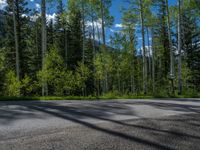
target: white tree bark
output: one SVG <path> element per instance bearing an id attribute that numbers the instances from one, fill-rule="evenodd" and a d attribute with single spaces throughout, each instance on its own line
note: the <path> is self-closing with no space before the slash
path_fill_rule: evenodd
<path id="1" fill-rule="evenodd" d="M 179 0 L 178 3 L 178 55 L 179 53 L 178 58 L 178 94 L 181 95 L 182 93 L 182 72 L 181 65 L 182 67 L 181 52 L 181 0 Z"/>
<path id="2" fill-rule="evenodd" d="M 103 7 L 104 3 L 103 0 L 101 0 L 101 18 L 102 24 L 101 22 L 102 26 L 102 35 L 103 43 L 104 47 L 106 43 L 105 36 L 105 30 L 104 17 L 104 5 Z"/>
<path id="3" fill-rule="evenodd" d="M 146 57 L 145 42 L 145 38 L 144 23 L 144 14 L 143 10 L 144 12 L 143 4 L 143 0 L 138 1 L 140 2 L 140 13 L 141 25 L 142 37 L 142 41 L 143 57 L 143 88 L 144 94 L 147 94 L 147 70 L 146 61 Z"/>
<path id="4" fill-rule="evenodd" d="M 175 78 L 174 71 L 174 56 L 172 47 L 171 34 L 170 18 L 168 3 L 168 0 L 166 0 L 166 4 L 167 18 L 168 32 L 169 47 L 170 49 L 170 72 L 171 86 L 173 96 L 175 94 L 174 87 L 174 76 Z"/>
<path id="5" fill-rule="evenodd" d="M 152 82 L 153 94 L 155 94 L 155 56 L 154 43 L 154 30 L 152 27 L 151 31 L 152 35 L 151 33 L 152 37 Z"/>
<path id="6" fill-rule="evenodd" d="M 42 70 L 44 70 L 45 60 L 46 51 L 47 47 L 46 34 L 46 2 L 45 0 L 41 0 L 41 8 L 42 24 Z M 42 94 L 43 96 L 48 94 L 47 89 L 47 83 L 43 83 L 42 88 Z"/>
<path id="7" fill-rule="evenodd" d="M 16 10 L 15 6 L 17 6 L 14 4 L 18 3 L 14 0 L 12 0 L 12 6 L 13 16 L 14 30 L 15 47 L 16 59 L 16 74 L 18 82 L 20 79 L 20 71 L 19 56 L 19 39 L 17 31 L 17 27 L 16 14 Z"/>

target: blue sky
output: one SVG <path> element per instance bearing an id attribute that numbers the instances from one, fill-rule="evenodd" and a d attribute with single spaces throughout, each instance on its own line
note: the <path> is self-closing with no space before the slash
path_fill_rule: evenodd
<path id="1" fill-rule="evenodd" d="M 122 21 L 121 20 L 122 15 L 120 11 L 121 6 L 126 7 L 127 7 L 127 3 L 124 2 L 124 0 L 112 0 L 112 7 L 110 8 L 110 12 L 112 16 L 114 16 L 115 19 L 114 24 L 112 28 L 114 31 L 119 30 L 120 30 L 120 28 L 115 26 L 118 24 L 121 24 Z M 141 46 L 141 33 L 138 33 L 136 34 L 137 38 L 137 43 L 138 43 L 137 47 L 140 48 Z M 169 5 L 176 5 L 177 3 L 177 1 L 175 0 L 167 0 L 169 1 Z M 111 30 L 107 30 L 108 34 L 107 35 L 107 39 L 109 39 L 109 35 L 113 34 L 109 31 Z M 146 44 L 147 46 L 147 43 Z"/>
<path id="2" fill-rule="evenodd" d="M 112 0 L 112 8 L 111 6 L 110 11 L 111 15 L 115 17 L 115 23 L 113 24 L 117 24 L 121 23 L 121 19 L 122 13 L 121 15 L 120 8 L 121 6 L 126 7 L 127 5 L 127 3 L 123 2 L 126 0 Z M 172 5 L 174 5 L 178 2 L 175 0 L 169 0 L 169 4 Z"/>

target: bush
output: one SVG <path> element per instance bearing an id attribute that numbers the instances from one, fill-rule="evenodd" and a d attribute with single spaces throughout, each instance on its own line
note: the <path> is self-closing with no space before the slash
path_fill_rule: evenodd
<path id="1" fill-rule="evenodd" d="M 5 87 L 4 92 L 5 90 L 5 95 L 10 96 L 20 96 L 20 82 L 17 78 L 14 72 L 14 71 L 11 70 L 6 73 L 5 82 Z"/>
<path id="2" fill-rule="evenodd" d="M 55 47 L 53 48 L 52 48 L 46 56 L 45 58 L 45 62 L 43 70 L 39 71 L 37 75 L 39 83 L 40 87 L 41 86 L 47 83 L 49 91 L 50 90 L 51 90 L 50 94 L 51 93 L 56 96 L 62 96 L 67 93 L 68 94 L 73 94 L 74 92 L 82 89 L 85 88 L 85 83 L 89 76 L 90 72 L 88 68 L 83 64 L 82 63 L 78 63 L 78 66 L 75 71 L 68 70 L 65 66 L 63 58 L 62 58 L 58 52 L 58 51 Z"/>
<path id="3" fill-rule="evenodd" d="M 38 85 L 36 81 L 33 81 L 28 75 L 24 75 L 26 76 L 20 81 L 20 85 L 21 93 L 23 96 L 29 96 L 34 93 L 32 93 L 36 88 L 37 90 Z"/>
<path id="4" fill-rule="evenodd" d="M 39 83 L 39 84 L 41 87 L 45 84 L 46 84 L 51 87 L 52 91 L 54 95 L 63 95 L 64 91 L 64 82 L 65 84 L 64 78 L 65 74 L 64 65 L 64 61 L 61 56 L 60 56 L 56 47 L 53 47 L 48 53 L 45 58 L 45 63 L 43 67 L 43 70 L 39 71 L 37 75 Z"/>

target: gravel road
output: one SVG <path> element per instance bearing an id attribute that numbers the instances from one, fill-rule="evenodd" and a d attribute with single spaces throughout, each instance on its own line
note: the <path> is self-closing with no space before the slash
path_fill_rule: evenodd
<path id="1" fill-rule="evenodd" d="M 22 101 L 12 101 L 0 102 L 0 150 L 84 150 L 123 150 L 156 149 L 167 149 L 196 150 L 200 149 L 200 99 L 167 99 L 163 100 L 126 100 L 92 101 Z"/>

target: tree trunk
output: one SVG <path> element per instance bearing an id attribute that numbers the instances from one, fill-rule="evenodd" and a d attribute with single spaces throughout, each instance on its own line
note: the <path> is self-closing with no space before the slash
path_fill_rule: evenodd
<path id="1" fill-rule="evenodd" d="M 97 22 L 96 25 L 96 26 L 98 38 L 98 43 L 100 47 L 100 45 L 101 41 L 100 43 L 101 39 L 100 33 Z"/>
<path id="2" fill-rule="evenodd" d="M 131 92 L 133 95 L 134 91 L 134 75 L 135 69 L 134 71 L 135 67 L 134 64 L 135 66 L 134 62 L 136 58 L 135 58 L 134 43 L 134 35 L 133 37 L 134 33 L 130 26 L 129 27 L 129 32 L 128 30 L 129 34 L 130 46 L 129 44 L 130 48 L 130 52 L 133 59 L 133 63 L 131 64 L 132 68 L 132 71 L 130 76 L 131 80 L 130 79 L 131 83 Z"/>
<path id="3" fill-rule="evenodd" d="M 143 91 L 146 96 L 147 92 L 147 73 L 146 60 L 146 56 L 145 43 L 145 39 L 144 24 L 144 15 L 143 8 L 144 10 L 143 6 L 143 2 L 144 1 L 140 0 L 140 15 L 141 23 L 142 37 L 142 41 L 143 57 Z"/>
<path id="4" fill-rule="evenodd" d="M 175 94 L 174 87 L 174 59 L 172 45 L 171 37 L 171 33 L 170 18 L 168 3 L 168 0 L 166 0 L 167 17 L 168 32 L 169 47 L 170 49 L 170 72 L 171 86 L 171 91 L 173 96 Z"/>
<path id="5" fill-rule="evenodd" d="M 104 16 L 104 0 L 101 0 L 101 19 L 102 23 L 101 21 L 102 25 L 102 32 L 103 46 L 103 52 L 106 52 L 106 46 L 105 31 Z M 106 83 L 102 84 L 105 85 L 103 87 L 103 91 L 106 92 L 107 92 L 108 86 L 108 74 L 106 69 L 104 74 L 106 78 L 104 81 Z M 105 60 L 103 59 L 104 60 L 103 63 L 105 63 Z"/>
<path id="6" fill-rule="evenodd" d="M 45 60 L 46 51 L 47 47 L 46 34 L 46 2 L 45 0 L 41 0 L 41 8 L 42 24 L 42 70 L 44 70 Z M 46 81 L 45 81 L 42 86 L 42 96 L 44 96 L 48 94 L 47 89 L 47 85 Z"/>
<path id="7" fill-rule="evenodd" d="M 14 30 L 15 45 L 16 60 L 16 74 L 18 82 L 20 79 L 20 71 L 19 56 L 19 33 L 17 33 L 17 25 L 16 14 L 16 10 L 15 6 L 18 5 L 18 1 L 13 0 L 12 3 L 13 16 Z"/>
<path id="8" fill-rule="evenodd" d="M 148 49 L 148 70 L 149 78 L 149 82 L 151 79 L 151 70 L 152 72 L 151 65 L 151 58 L 150 49 L 151 51 L 150 46 L 149 33 L 149 28 L 147 27 L 146 31 L 147 29 L 147 35 Z"/>
<path id="9" fill-rule="evenodd" d="M 83 0 L 81 1 L 82 5 L 81 3 L 82 9 L 82 30 L 83 34 L 82 41 L 82 62 L 84 65 L 85 61 L 85 0 Z M 85 84 L 84 82 L 84 87 L 82 89 L 82 95 L 85 96 L 86 94 Z"/>
<path id="10" fill-rule="evenodd" d="M 120 79 L 120 75 L 119 70 L 117 70 L 117 74 L 118 84 L 118 92 L 121 92 L 121 88 L 120 81 L 121 83 Z"/>
<path id="11" fill-rule="evenodd" d="M 65 64 L 67 67 L 68 63 L 67 65 L 68 61 L 68 45 L 67 36 L 67 32 L 65 28 L 64 30 L 64 47 L 65 51 L 64 49 L 65 53 Z"/>
<path id="12" fill-rule="evenodd" d="M 91 8 L 92 13 L 91 17 L 92 21 L 92 29 L 93 43 L 93 72 L 94 82 L 93 85 L 95 90 L 96 88 L 96 80 L 94 76 L 95 72 L 95 68 L 94 63 L 96 54 L 95 43 L 95 31 L 94 18 L 93 14 L 94 12 L 93 8 Z"/>
<path id="13" fill-rule="evenodd" d="M 95 32 L 94 21 L 94 17 L 92 15 L 92 29 L 93 35 L 92 33 L 93 39 L 93 56 L 95 59 L 95 52 L 96 54 L 95 45 Z"/>
<path id="14" fill-rule="evenodd" d="M 181 95 L 182 93 L 182 72 L 181 65 L 182 67 L 181 52 L 181 0 L 179 0 L 178 3 L 178 55 L 179 53 L 178 58 L 178 94 Z"/>
<path id="15" fill-rule="evenodd" d="M 154 32 L 153 27 L 151 31 L 152 33 L 152 82 L 153 94 L 155 94 L 155 57 L 154 44 L 154 40 L 153 42 L 154 36 Z"/>
<path id="16" fill-rule="evenodd" d="M 64 40 L 65 44 L 64 42 L 65 54 L 65 64 L 67 68 L 68 64 L 68 30 L 66 26 L 65 28 L 65 22 L 63 22 L 64 33 L 64 37 L 65 39 Z M 61 13 L 64 13 L 64 9 L 63 12 Z"/>
<path id="17" fill-rule="evenodd" d="M 82 30 L 83 34 L 82 43 L 82 59 L 84 65 L 85 59 L 85 3 L 84 5 L 85 1 L 86 0 L 83 0 L 81 1 L 82 5 L 81 3 L 82 9 Z"/>
<path id="18" fill-rule="evenodd" d="M 104 6 L 103 0 L 101 0 L 101 14 L 102 28 L 102 35 L 103 43 L 104 47 L 106 43 L 105 36 L 105 30 L 104 17 L 104 8 L 103 4 Z"/>

